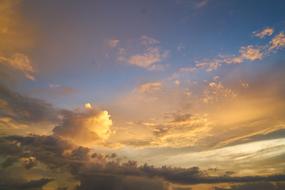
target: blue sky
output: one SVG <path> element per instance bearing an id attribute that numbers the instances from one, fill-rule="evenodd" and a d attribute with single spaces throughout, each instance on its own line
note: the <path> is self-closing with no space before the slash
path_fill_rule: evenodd
<path id="1" fill-rule="evenodd" d="M 234 1 L 155 1 L 124 1 L 120 2 L 106 1 L 87 1 L 83 3 L 72 1 L 67 3 L 51 1 L 46 2 L 28 1 L 22 5 L 25 18 L 36 27 L 36 35 L 37 41 L 34 48 L 29 51 L 40 73 L 36 82 L 25 81 L 21 86 L 29 91 L 33 88 L 50 84 L 56 84 L 69 86 L 78 90 L 77 98 L 72 100 L 73 107 L 85 101 L 93 99 L 105 102 L 110 101 L 114 95 L 119 94 L 134 87 L 140 83 L 164 78 L 179 67 L 193 66 L 196 60 L 215 57 L 220 54 L 238 54 L 239 47 L 251 44 L 259 44 L 268 39 L 255 39 L 251 33 L 269 26 L 278 29 L 284 28 L 284 1 L 275 1 L 268 6 L 268 1 L 252 1 L 247 3 Z M 136 53 L 143 51 L 136 43 L 141 36 L 148 36 L 160 41 L 160 49 L 170 52 L 167 59 L 160 61 L 168 67 L 160 72 L 153 71 L 149 72 L 137 67 L 124 64 L 118 64 L 113 51 L 106 48 L 106 41 L 113 39 L 119 39 L 120 45 L 134 49 Z M 70 102 L 66 103 L 61 101 L 61 106 L 70 106 Z M 57 101 L 51 97 L 48 101 Z"/>

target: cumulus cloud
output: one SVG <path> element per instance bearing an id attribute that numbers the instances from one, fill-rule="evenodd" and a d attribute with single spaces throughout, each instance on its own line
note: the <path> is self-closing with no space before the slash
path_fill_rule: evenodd
<path id="1" fill-rule="evenodd" d="M 259 31 L 255 32 L 253 32 L 254 36 L 259 38 L 263 38 L 267 36 L 271 36 L 273 34 L 274 30 L 274 29 L 270 27 L 266 27 L 268 28 L 265 28 Z"/>
<path id="2" fill-rule="evenodd" d="M 87 107 L 89 108 L 81 112 L 77 112 L 67 111 L 63 112 L 63 120 L 61 124 L 57 126 L 53 129 L 54 135 L 55 135 L 68 140 L 76 144 L 84 146 L 92 146 L 100 144 L 104 144 L 107 139 L 111 136 L 112 130 L 111 132 L 112 121 L 108 112 L 106 111 L 98 111 L 94 109 Z"/>

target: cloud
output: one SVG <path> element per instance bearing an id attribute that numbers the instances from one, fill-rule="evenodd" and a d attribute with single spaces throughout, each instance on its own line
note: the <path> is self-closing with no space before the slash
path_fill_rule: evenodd
<path id="1" fill-rule="evenodd" d="M 136 92 L 137 91 L 140 93 L 150 93 L 154 91 L 160 90 L 162 86 L 162 83 L 160 82 L 148 82 L 150 83 L 146 83 L 142 84 L 136 88 Z"/>
<path id="2" fill-rule="evenodd" d="M 77 112 L 67 111 L 63 112 L 63 120 L 61 124 L 57 126 L 53 129 L 54 135 L 58 136 L 64 139 L 66 139 L 78 145 L 85 146 L 90 147 L 88 146 L 93 146 L 105 143 L 111 135 L 112 131 L 111 132 L 112 121 L 108 112 L 106 111 L 97 111 L 91 108 L 85 110 L 81 112 Z"/>
<path id="3" fill-rule="evenodd" d="M 47 103 L 44 101 L 37 99 L 28 97 L 12 91 L 6 87 L 2 85 L 0 85 L 0 98 L 1 116 L 2 118 L 6 117 L 10 118 L 15 121 L 21 123 L 25 123 L 30 124 L 28 123 L 47 122 L 54 122 L 58 120 L 57 116 L 57 112 L 58 112 L 52 105 Z"/>
<path id="4" fill-rule="evenodd" d="M 117 60 L 120 62 L 128 63 L 128 64 L 132 65 L 149 70 L 161 70 L 164 66 L 158 63 L 166 59 L 169 53 L 168 51 L 163 51 L 159 46 L 160 42 L 157 40 L 151 37 L 144 35 L 140 37 L 140 39 L 134 44 L 132 45 L 135 47 L 118 47 L 117 50 Z M 134 52 L 132 53 L 129 52 Z"/>
<path id="5" fill-rule="evenodd" d="M 4 65 L 16 70 L 20 71 L 24 73 L 26 78 L 31 80 L 35 80 L 34 73 L 35 75 L 35 70 L 32 64 L 31 63 L 30 59 L 25 55 L 20 53 L 16 53 L 10 57 L 8 57 L 0 56 L 0 64 Z"/>
<path id="6" fill-rule="evenodd" d="M 152 128 L 154 136 L 150 144 L 154 146 L 167 147 L 189 147 L 193 146 L 202 139 L 206 137 L 210 129 L 211 124 L 208 120 L 207 115 L 192 114 L 186 113 L 172 113 L 174 114 L 167 115 L 164 121 L 160 123 L 156 123 L 150 127 Z"/>
<path id="7" fill-rule="evenodd" d="M 0 7 L 0 65 L 2 65 L 1 69 L 6 70 L 8 69 L 23 72 L 26 78 L 31 80 L 35 80 L 35 69 L 31 62 L 30 57 L 24 52 L 33 46 L 33 38 L 31 34 L 32 26 L 26 23 L 20 13 L 21 2 L 20 0 L 12 1 L 6 0 L 2 0 Z"/>
<path id="8" fill-rule="evenodd" d="M 209 1 L 210 0 L 197 0 L 195 6 L 195 8 L 199 9 L 207 5 Z"/>
<path id="9" fill-rule="evenodd" d="M 146 46 L 147 47 L 154 45 L 156 45 L 160 43 L 159 41 L 151 37 L 144 35 L 142 36 L 141 36 L 140 40 L 142 45 Z"/>
<path id="10" fill-rule="evenodd" d="M 239 51 L 239 55 L 235 56 L 226 56 L 222 55 L 216 58 L 212 59 L 205 59 L 197 61 L 196 62 L 195 68 L 196 70 L 200 69 L 204 69 L 208 72 L 210 72 L 216 70 L 224 64 L 240 64 L 246 61 L 255 61 L 262 60 L 262 59 L 264 56 L 263 47 L 261 46 L 257 46 L 249 45 L 247 46 L 242 46 Z"/>
<path id="11" fill-rule="evenodd" d="M 283 32 L 279 33 L 278 35 L 274 36 L 272 40 L 270 41 L 270 45 L 269 50 L 279 49 L 285 46 L 285 36 Z"/>
<path id="12" fill-rule="evenodd" d="M 223 188 L 215 187 L 214 190 L 270 190 L 281 190 L 285 188 L 285 184 L 281 182 L 280 183 L 266 182 L 259 182 L 255 183 L 250 183 L 235 185 L 231 185 L 231 186 L 227 188 Z"/>
<path id="13" fill-rule="evenodd" d="M 49 84 L 48 87 L 36 88 L 33 89 L 32 92 L 33 93 L 41 95 L 47 97 L 64 97 L 78 93 L 78 90 L 72 87 L 67 86 L 63 85 L 55 84 Z"/>
<path id="14" fill-rule="evenodd" d="M 265 56 L 269 56 L 272 52 L 272 50 L 277 50 L 281 48 L 285 47 L 285 36 L 283 32 L 280 32 L 280 33 L 274 36 L 268 44 L 256 46 L 257 45 L 251 45 L 243 46 L 239 48 L 239 54 L 237 55 L 220 55 L 211 59 L 202 59 L 195 62 L 195 67 L 191 67 L 181 68 L 177 71 L 183 72 L 188 71 L 186 72 L 192 71 L 190 72 L 196 71 L 200 69 L 207 70 L 205 71 L 210 72 L 216 70 L 225 64 L 240 64 L 245 62 L 246 61 L 257 61 L 262 60 Z M 254 35 L 259 38 L 263 38 L 266 36 L 271 36 L 273 33 L 274 29 L 272 28 L 266 28 L 259 32 L 254 32 Z"/>
<path id="15" fill-rule="evenodd" d="M 120 40 L 113 38 L 115 39 L 111 39 L 107 41 L 107 46 L 110 48 L 116 48 L 119 44 Z"/>
<path id="16" fill-rule="evenodd" d="M 255 47 L 251 45 L 245 47 L 241 47 L 240 52 L 240 57 L 246 60 L 252 61 L 261 60 L 263 57 L 262 49 L 259 47 Z"/>
<path id="17" fill-rule="evenodd" d="M 14 181 L 10 183 L 9 182 L 4 184 L 1 184 L 0 182 L 0 189 L 3 190 L 16 190 L 20 189 L 25 190 L 38 189 L 42 189 L 42 187 L 53 180 L 54 179 L 43 178 L 42 179 L 34 180 L 29 181 L 20 183 Z"/>
<path id="18" fill-rule="evenodd" d="M 80 181 L 77 187 L 78 190 L 86 190 L 91 188 L 110 189 L 118 190 L 125 189 L 137 189 L 139 185 L 143 189 L 168 189 L 172 183 L 179 184 L 190 184 L 235 183 L 271 181 L 284 181 L 285 175 L 257 176 L 242 176 L 244 177 L 226 175 L 216 176 L 211 176 L 206 170 L 202 170 L 198 167 L 182 168 L 162 166 L 163 167 L 155 167 L 147 164 L 139 165 L 136 161 L 128 160 L 123 162 L 114 154 L 103 154 L 94 152 L 90 149 L 71 145 L 65 141 L 54 136 L 34 136 L 25 137 L 17 136 L 0 137 L 1 156 L 13 156 L 21 159 L 24 154 L 27 157 L 32 157 L 41 163 L 47 166 L 38 168 L 45 177 L 49 177 L 48 173 L 54 177 L 54 182 L 57 183 L 61 180 L 57 178 L 57 171 L 66 172 L 70 173 L 74 178 Z M 1 175 L 8 176 L 13 179 L 13 175 L 6 168 L 1 170 Z M 51 181 L 46 179 L 45 183 L 39 183 L 33 182 L 20 187 L 30 187 L 33 185 L 46 184 Z M 2 187 L 12 187 L 7 180 L 1 183 Z M 28 171 L 32 172 L 33 168 Z M 19 167 L 17 172 L 20 172 Z M 66 184 L 68 186 L 73 184 Z"/>
<path id="19" fill-rule="evenodd" d="M 274 29 L 270 27 L 266 27 L 268 28 L 265 28 L 259 31 L 255 32 L 253 32 L 254 36 L 262 39 L 263 38 L 267 36 L 271 36 L 273 34 L 274 30 Z"/>
<path id="20" fill-rule="evenodd" d="M 231 89 L 224 86 L 222 82 L 217 79 L 213 79 L 213 81 L 209 82 L 207 88 L 204 89 L 202 98 L 203 102 L 208 104 L 209 103 L 218 102 L 222 102 L 228 99 L 232 99 L 237 97 L 237 94 Z"/>
<path id="21" fill-rule="evenodd" d="M 155 70 L 159 68 L 157 64 L 167 57 L 167 52 L 161 52 L 159 48 L 155 47 L 148 47 L 143 54 L 139 54 L 133 55 L 128 58 L 128 63 L 143 68 L 151 70 Z"/>

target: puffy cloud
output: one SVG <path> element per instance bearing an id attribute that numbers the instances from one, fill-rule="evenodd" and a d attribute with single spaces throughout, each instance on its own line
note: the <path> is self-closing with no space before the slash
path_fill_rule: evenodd
<path id="1" fill-rule="evenodd" d="M 280 32 L 282 33 L 277 34 L 279 35 L 274 36 L 274 38 L 270 41 L 270 45 L 269 50 L 272 50 L 281 48 L 285 46 L 285 37 L 284 33 Z"/>
<path id="2" fill-rule="evenodd" d="M 255 47 L 251 45 L 245 47 L 241 47 L 240 52 L 241 59 L 242 58 L 246 60 L 252 61 L 261 60 L 263 58 L 263 54 L 261 48 L 259 47 Z"/>
<path id="3" fill-rule="evenodd" d="M 274 30 L 273 28 L 269 27 L 265 28 L 263 30 L 259 31 L 253 33 L 255 37 L 262 38 L 266 37 L 267 36 L 271 36 L 273 34 Z"/>
<path id="4" fill-rule="evenodd" d="M 54 135 L 55 135 L 68 140 L 76 144 L 84 146 L 94 146 L 100 144 L 104 144 L 106 140 L 108 140 L 109 136 L 111 135 L 112 131 L 111 132 L 112 121 L 108 112 L 106 111 L 97 111 L 91 108 L 87 109 L 82 112 L 73 112 L 69 111 L 63 112 L 63 120 L 61 124 L 57 126 L 53 129 Z"/>

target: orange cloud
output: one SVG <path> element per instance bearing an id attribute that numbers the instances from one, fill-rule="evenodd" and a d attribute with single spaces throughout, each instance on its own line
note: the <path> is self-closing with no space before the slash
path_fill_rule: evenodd
<path id="1" fill-rule="evenodd" d="M 265 28 L 263 30 L 256 32 L 253 33 L 255 37 L 262 38 L 266 37 L 267 36 L 271 36 L 273 34 L 274 30 L 273 28 L 269 27 Z"/>
<path id="2" fill-rule="evenodd" d="M 24 54 L 16 53 L 13 56 L 9 57 L 0 57 L 0 64 L 5 65 L 13 69 L 20 71 L 24 73 L 26 78 L 31 79 L 29 80 L 33 80 L 35 79 L 34 75 L 35 73 L 35 69 L 31 63 L 30 59 L 25 55 Z"/>
<path id="3" fill-rule="evenodd" d="M 90 147 L 104 144 L 108 139 L 112 133 L 111 129 L 112 121 L 108 112 L 106 111 L 97 111 L 91 108 L 89 108 L 81 112 L 68 112 L 64 113 L 63 117 L 63 121 L 61 125 L 55 127 L 53 131 L 55 135 L 72 142 L 77 145 Z"/>
<path id="4" fill-rule="evenodd" d="M 269 50 L 277 49 L 281 48 L 285 46 L 285 37 L 284 33 L 280 32 L 282 33 L 280 33 L 277 35 L 271 40 Z"/>

